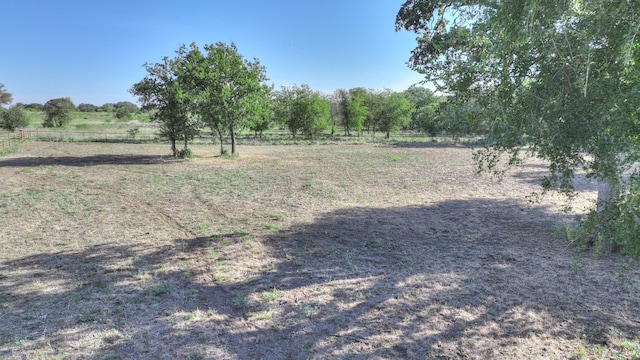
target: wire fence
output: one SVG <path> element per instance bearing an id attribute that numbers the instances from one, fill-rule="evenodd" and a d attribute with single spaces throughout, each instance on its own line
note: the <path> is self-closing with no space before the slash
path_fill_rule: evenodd
<path id="1" fill-rule="evenodd" d="M 142 134 L 135 132 L 128 131 L 116 132 L 79 131 L 59 131 L 44 129 L 27 129 L 13 132 L 4 131 L 0 131 L 0 142 L 6 143 L 6 146 L 10 146 L 9 142 L 14 142 L 18 140 L 60 141 L 103 141 L 107 142 L 144 141 L 153 141 L 158 140 L 158 135 L 150 133 Z"/>
<path id="2" fill-rule="evenodd" d="M 0 153 L 12 152 L 23 140 L 50 141 L 79 142 L 107 142 L 130 143 L 146 143 L 163 141 L 155 131 L 141 131 L 132 129 L 121 131 L 75 131 L 47 129 L 24 129 L 13 132 L 0 130 Z M 436 142 L 444 144 L 453 142 L 451 138 L 444 137 L 432 138 L 423 133 L 412 131 L 403 131 L 395 134 L 391 139 L 385 139 L 384 134 L 379 133 L 375 135 L 366 133 L 358 134 L 361 136 L 343 136 L 341 132 L 334 134 L 326 134 L 313 138 L 317 142 L 346 143 L 359 142 L 387 142 L 391 143 L 418 142 L 432 143 Z M 245 132 L 236 136 L 237 144 L 285 144 L 303 142 L 306 141 L 300 137 L 294 138 L 286 129 L 273 129 L 263 136 Z M 190 141 L 191 144 L 215 143 L 220 140 L 211 133 L 203 132 Z M 467 139 L 468 142 L 474 139 Z"/>

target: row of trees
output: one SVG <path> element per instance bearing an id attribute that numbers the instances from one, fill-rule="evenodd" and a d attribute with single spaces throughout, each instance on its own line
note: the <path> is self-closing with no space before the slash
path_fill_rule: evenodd
<path id="1" fill-rule="evenodd" d="M 330 129 L 333 136 L 338 127 L 342 127 L 346 136 L 360 136 L 365 132 L 369 134 L 384 133 L 388 139 L 390 134 L 400 129 L 423 131 L 433 136 L 460 128 L 461 118 L 447 108 L 446 98 L 435 96 L 428 88 L 413 86 L 401 93 L 360 88 L 355 88 L 348 90 L 340 89 L 329 95 L 314 91 L 308 85 L 285 87 L 275 90 L 261 83 L 260 93 L 253 95 L 250 101 L 243 101 L 242 115 L 236 122 L 236 130 L 245 129 L 252 131 L 256 137 L 262 136 L 263 132 L 275 126 L 289 130 L 293 138 L 300 136 L 311 139 Z M 22 110 L 45 111 L 44 127 L 62 127 L 68 124 L 74 111 L 88 112 L 105 111 L 113 112 L 118 119 L 125 120 L 131 119 L 132 114 L 143 110 L 158 110 L 161 106 L 173 105 L 164 93 L 165 105 L 150 97 L 144 109 L 130 102 L 107 103 L 101 106 L 83 103 L 75 106 L 69 97 L 53 99 L 44 104 L 15 104 L 11 109 L 1 127 L 12 131 L 29 125 L 28 118 Z M 205 121 L 199 118 L 203 111 L 195 112 L 194 103 L 198 97 L 191 94 L 191 103 L 182 103 L 184 114 L 188 115 L 188 120 L 151 112 L 153 117 L 160 125 L 160 135 L 171 140 L 174 154 L 178 156 L 177 141 L 183 141 L 185 150 L 193 137 L 202 131 L 211 131 L 221 139 L 231 133 L 221 121 L 213 120 Z M 156 75 L 151 75 L 135 86 L 138 91 L 159 91 L 160 86 L 142 88 L 143 83 Z M 162 68 L 168 69 L 167 64 L 147 65 L 150 71 L 160 75 Z M 183 48 L 182 54 L 196 50 Z M 187 73 L 183 68 L 183 82 Z M 175 62 L 179 59 L 164 59 Z"/>
<path id="2" fill-rule="evenodd" d="M 71 115 L 73 111 L 89 112 L 102 111 L 113 112 L 118 119 L 125 120 L 131 119 L 133 114 L 140 111 L 139 107 L 133 103 L 125 101 L 116 103 L 109 103 L 105 104 L 100 107 L 89 104 L 81 104 L 76 107 L 69 97 L 63 98 L 52 99 L 43 104 L 33 103 L 29 104 L 17 103 L 7 109 L 0 107 L 0 128 L 11 131 L 28 126 L 30 122 L 26 111 L 43 111 L 45 114 L 45 118 L 42 124 L 43 127 L 62 127 L 68 124 L 71 120 Z M 0 84 L 0 106 L 12 103 L 12 95 L 5 88 L 3 84 Z"/>
<path id="3" fill-rule="evenodd" d="M 82 112 L 115 112 L 121 108 L 126 108 L 131 113 L 136 113 L 140 111 L 139 107 L 135 104 L 131 102 L 125 101 L 115 103 L 106 103 L 100 106 L 95 105 L 86 103 L 82 103 L 76 106 L 74 104 L 73 109 Z M 25 110 L 40 111 L 44 111 L 44 104 L 36 103 L 31 103 L 27 104 L 21 103 L 17 103 L 16 106 L 22 106 Z"/>
<path id="4" fill-rule="evenodd" d="M 139 112 L 140 108 L 135 104 L 131 102 L 127 101 L 122 101 L 115 103 L 106 103 L 100 106 L 95 105 L 87 103 L 82 103 L 77 106 L 77 110 L 81 112 L 111 112 L 115 113 L 121 109 L 125 109 L 131 114 Z"/>
<path id="5" fill-rule="evenodd" d="M 205 45 L 202 51 L 196 44 L 180 47 L 173 58 L 165 57 L 161 63 L 145 64 L 147 76 L 131 87 L 130 92 L 137 97 L 145 110 L 154 110 L 151 118 L 159 124 L 161 136 L 169 139 L 174 157 L 188 152 L 188 143 L 202 131 L 209 130 L 220 139 L 221 153 L 225 152 L 222 140 L 229 136 L 232 154 L 236 153 L 236 133 L 242 129 L 248 129 L 258 136 L 274 125 L 288 129 L 294 139 L 299 136 L 310 139 L 331 128 L 333 133 L 338 125 L 344 126 L 346 136 L 359 135 L 364 131 L 385 133 L 387 137 L 394 131 L 412 126 L 420 130 L 428 123 L 432 125 L 427 118 L 435 112 L 433 102 L 437 100 L 429 90 L 417 87 L 409 89 L 407 93 L 382 92 L 360 88 L 336 91 L 331 97 L 313 90 L 307 85 L 285 87 L 275 90 L 267 84 L 266 70 L 256 58 L 251 61 L 244 58 L 233 43 L 229 45 L 220 42 L 213 45 Z M 178 150 L 177 142 L 183 142 L 183 150 Z"/>

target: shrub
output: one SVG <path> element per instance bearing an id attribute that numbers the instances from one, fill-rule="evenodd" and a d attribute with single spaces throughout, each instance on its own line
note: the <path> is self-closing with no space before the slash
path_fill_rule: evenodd
<path id="1" fill-rule="evenodd" d="M 595 210 L 588 214 L 582 222 L 580 230 L 574 240 L 577 244 L 587 247 L 592 247 L 597 252 L 621 252 L 632 257 L 640 257 L 640 174 L 630 178 L 627 182 L 617 201 L 610 204 L 599 211 Z"/>
<path id="2" fill-rule="evenodd" d="M 23 128 L 28 126 L 30 122 L 29 118 L 24 110 L 23 106 L 16 105 L 6 110 L 3 109 L 0 115 L 0 128 L 10 131 L 14 131 L 19 128 Z"/>
<path id="3" fill-rule="evenodd" d="M 125 107 L 120 107 L 122 108 L 118 108 L 115 114 L 115 117 L 120 121 L 127 121 L 131 120 L 132 116 L 132 114 L 130 110 Z"/>
<path id="4" fill-rule="evenodd" d="M 71 119 L 70 113 L 75 109 L 75 107 L 70 98 L 60 98 L 49 100 L 44 106 L 44 108 L 46 115 L 45 119 L 43 123 L 43 127 L 62 127 L 66 125 Z"/>
<path id="5" fill-rule="evenodd" d="M 179 150 L 177 156 L 179 158 L 183 159 L 187 158 L 190 159 L 194 157 L 193 153 L 192 153 L 191 149 L 187 148 L 181 150 Z"/>
<path id="6" fill-rule="evenodd" d="M 135 139 L 140 130 L 139 127 L 135 127 L 130 129 L 127 131 L 129 137 L 133 139 Z"/>

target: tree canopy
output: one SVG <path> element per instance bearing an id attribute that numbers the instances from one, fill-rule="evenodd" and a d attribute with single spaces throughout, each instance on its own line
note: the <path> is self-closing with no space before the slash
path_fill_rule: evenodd
<path id="1" fill-rule="evenodd" d="M 153 109 L 157 110 L 151 115 L 151 119 L 159 123 L 159 135 L 171 141 L 171 149 L 174 157 L 180 155 L 175 142 L 184 141 L 186 151 L 188 142 L 199 132 L 199 124 L 191 119 L 189 112 L 190 100 L 177 76 L 179 65 L 175 59 L 164 57 L 162 63 L 144 65 L 148 74 L 139 82 L 133 85 L 130 91 L 133 95 L 137 96 L 144 109 Z"/>
<path id="2" fill-rule="evenodd" d="M 182 139 L 185 143 L 185 151 L 189 141 L 198 134 L 204 123 L 220 137 L 222 153 L 222 139 L 225 134 L 229 134 L 231 138 L 231 154 L 236 153 L 236 133 L 251 120 L 255 120 L 255 111 L 264 104 L 259 98 L 267 96 L 270 88 L 263 83 L 267 80 L 264 68 L 257 59 L 249 61 L 239 54 L 237 47 L 233 43 L 229 45 L 219 42 L 212 45 L 205 45 L 203 53 L 194 42 L 188 47 L 184 45 L 177 50 L 175 58 L 164 57 L 163 62 L 152 65 L 145 64 L 148 74 L 141 82 L 134 84 L 130 91 L 139 98 L 145 109 L 158 109 L 153 118 L 161 124 L 163 135 L 172 141 L 172 148 L 176 156 L 175 140 Z M 268 117 L 268 111 L 262 115 Z"/>
<path id="3" fill-rule="evenodd" d="M 370 95 L 369 105 L 373 123 L 373 132 L 380 131 L 384 133 L 386 138 L 390 138 L 390 133 L 395 132 L 404 127 L 408 126 L 411 120 L 411 115 L 414 109 L 411 103 L 407 100 L 403 94 L 389 91 L 375 93 Z"/>
<path id="4" fill-rule="evenodd" d="M 23 106 L 16 104 L 8 109 L 0 111 L 0 128 L 10 131 L 14 131 L 20 128 L 27 127 L 30 123 L 30 121 Z"/>
<path id="5" fill-rule="evenodd" d="M 52 99 L 48 101 L 44 104 L 45 118 L 43 123 L 43 127 L 62 127 L 66 125 L 71 119 L 71 112 L 75 110 L 75 106 L 69 97 L 64 98 L 60 98 Z"/>
<path id="6" fill-rule="evenodd" d="M 9 104 L 12 102 L 12 94 L 7 91 L 4 85 L 5 84 L 0 83 L 0 105 L 4 105 Z"/>
<path id="7" fill-rule="evenodd" d="M 573 179 L 577 171 L 585 171 L 588 177 L 596 179 L 602 186 L 599 202 L 600 209 L 612 203 L 619 214 L 609 220 L 618 221 L 622 212 L 632 211 L 631 222 L 640 230 L 640 208 L 636 203 L 631 211 L 624 201 L 625 190 L 620 191 L 621 175 L 633 167 L 639 157 L 640 117 L 640 8 L 635 1 L 621 0 L 504 1 L 486 0 L 408 0 L 401 6 L 396 19 L 396 27 L 418 33 L 417 45 L 409 61 L 410 67 L 421 73 L 452 101 L 463 103 L 473 102 L 466 115 L 469 122 L 488 120 L 487 149 L 475 154 L 480 169 L 499 170 L 504 153 L 510 154 L 505 164 L 517 164 L 522 157 L 523 145 L 549 162 L 549 172 L 542 180 L 545 189 L 556 188 L 567 193 L 573 192 Z"/>
<path id="8" fill-rule="evenodd" d="M 329 127 L 330 113 L 330 103 L 322 97 L 321 94 L 313 90 L 308 85 L 304 84 L 300 86 L 282 87 L 274 96 L 275 115 L 278 121 L 283 125 L 287 127 L 294 139 L 298 134 L 302 134 L 306 139 L 312 139 Z"/>
<path id="9" fill-rule="evenodd" d="M 187 91 L 193 99 L 195 113 L 208 125 L 217 131 L 222 140 L 223 129 L 227 131 L 231 139 L 231 153 L 236 154 L 236 132 L 242 127 L 248 125 L 248 121 L 253 115 L 250 111 L 257 110 L 256 106 L 261 103 L 259 98 L 268 96 L 269 89 L 264 83 L 268 80 L 266 76 L 266 70 L 260 63 L 258 59 L 246 60 L 239 52 L 234 43 L 229 44 L 219 43 L 204 46 L 205 53 L 202 53 L 196 44 L 191 44 L 189 48 L 182 46 L 178 52 L 179 58 L 182 64 L 179 77 L 185 81 Z"/>
<path id="10" fill-rule="evenodd" d="M 342 100 L 343 102 L 342 108 L 344 112 L 343 115 L 343 124 L 347 136 L 351 135 L 351 131 L 354 131 L 360 134 L 363 128 L 365 122 L 369 114 L 369 110 L 365 103 L 367 96 L 367 90 L 363 88 L 353 88 L 348 91 Z"/>

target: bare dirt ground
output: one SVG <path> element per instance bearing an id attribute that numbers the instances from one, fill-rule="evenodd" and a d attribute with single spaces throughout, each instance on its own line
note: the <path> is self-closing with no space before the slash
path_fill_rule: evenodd
<path id="1" fill-rule="evenodd" d="M 194 160 L 171 160 L 164 145 L 30 142 L 0 161 L 0 359 L 391 359 L 545 359 L 592 358 L 631 359 L 640 357 L 640 272 L 636 263 L 614 255 L 580 255 L 565 241 L 566 223 L 588 206 L 595 196 L 593 187 L 584 181 L 572 214 L 559 211 L 565 201 L 549 195 L 533 205 L 526 202 L 545 166 L 534 159 L 499 183 L 487 176 L 474 176 L 470 149 L 446 146 L 376 146 L 372 145 L 242 146 L 240 158 L 214 157 L 215 147 L 194 147 Z"/>

